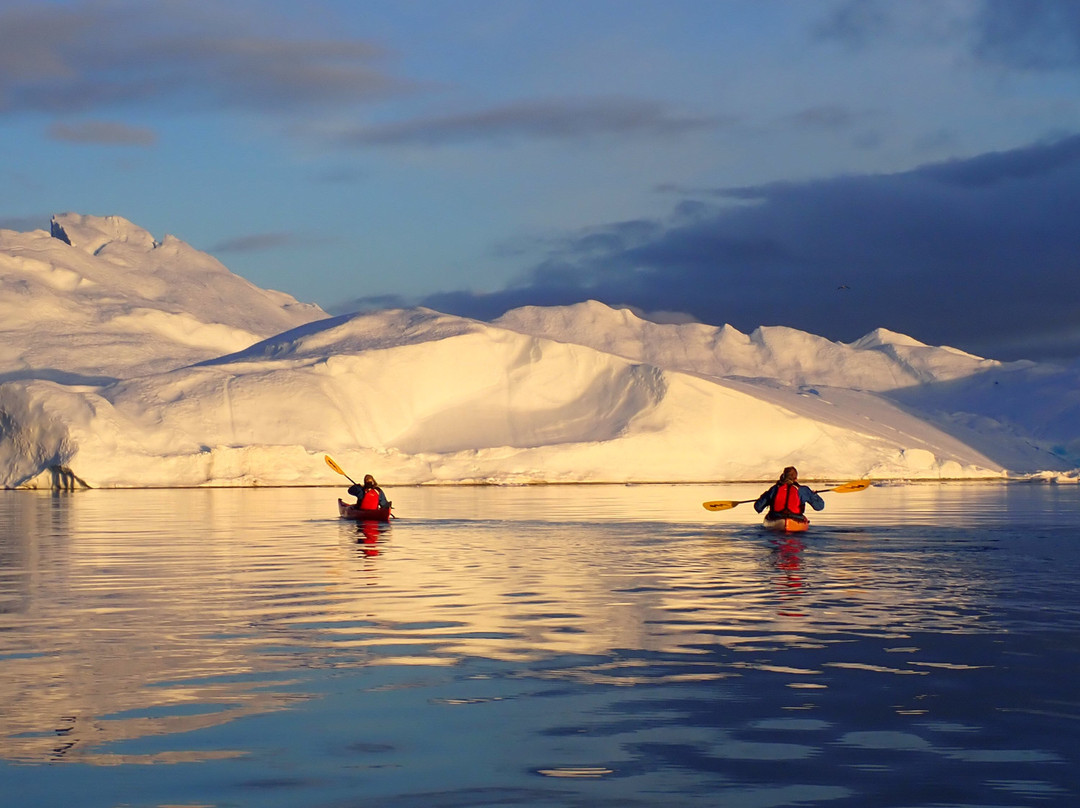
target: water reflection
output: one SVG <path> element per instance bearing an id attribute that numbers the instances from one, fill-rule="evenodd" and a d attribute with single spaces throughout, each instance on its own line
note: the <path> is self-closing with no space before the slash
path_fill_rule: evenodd
<path id="1" fill-rule="evenodd" d="M 380 544 L 385 542 L 389 535 L 389 523 L 385 523 L 370 521 L 358 521 L 355 526 L 356 540 L 361 554 L 368 559 L 380 555 Z"/>
<path id="2" fill-rule="evenodd" d="M 800 555 L 807 547 L 798 535 L 769 539 L 771 562 L 779 574 L 778 579 L 780 599 L 785 609 L 779 613 L 784 616 L 795 617 L 806 616 L 803 612 L 797 611 L 797 601 L 803 594 L 804 581 L 800 572 L 802 564 Z"/>
<path id="3" fill-rule="evenodd" d="M 449 800 L 496 782 L 538 804 L 554 797 L 529 778 L 560 788 L 596 782 L 612 805 L 641 793 L 674 793 L 673 805 L 726 797 L 734 804 L 809 804 L 901 786 L 920 764 L 898 764 L 896 754 L 929 757 L 961 787 L 994 805 L 984 774 L 964 767 L 997 757 L 1026 767 L 991 788 L 1028 793 L 1066 788 L 1047 770 L 1078 737 L 1069 684 L 1045 672 L 1075 669 L 1080 613 L 1071 572 L 1080 554 L 1074 540 L 1080 509 L 1054 492 L 884 490 L 832 501 L 805 536 L 766 535 L 750 513 L 719 518 L 700 509 L 710 487 L 531 488 L 395 491 L 403 516 L 389 524 L 337 520 L 333 493 L 317 490 L 0 493 L 0 756 L 26 764 L 68 761 L 116 766 L 243 760 L 251 781 L 268 781 L 282 764 L 312 773 L 308 804 L 331 804 L 343 797 L 325 783 L 378 777 L 388 795 L 412 794 L 418 780 L 443 783 Z M 210 793 L 202 804 L 245 803 L 237 794 Z M 153 804 L 182 803 L 159 792 Z M 908 791 L 910 806 L 930 800 Z"/>

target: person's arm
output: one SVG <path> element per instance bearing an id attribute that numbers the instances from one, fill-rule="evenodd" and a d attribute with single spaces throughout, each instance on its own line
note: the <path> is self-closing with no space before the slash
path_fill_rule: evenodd
<path id="1" fill-rule="evenodd" d="M 377 488 L 379 497 L 378 506 L 380 508 L 385 508 L 389 506 L 389 502 L 383 491 L 381 488 Z"/>
<path id="2" fill-rule="evenodd" d="M 766 508 L 770 506 L 775 494 L 777 486 L 774 485 L 762 494 L 754 504 L 754 509 L 759 513 L 763 512 Z"/>
<path id="3" fill-rule="evenodd" d="M 800 491 L 804 501 L 808 504 L 815 510 L 820 511 L 824 509 L 825 505 L 824 501 L 820 496 L 807 486 L 801 486 Z"/>

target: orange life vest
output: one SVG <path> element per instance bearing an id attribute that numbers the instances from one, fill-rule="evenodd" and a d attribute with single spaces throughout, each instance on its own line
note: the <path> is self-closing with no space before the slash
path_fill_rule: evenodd
<path id="1" fill-rule="evenodd" d="M 366 490 L 358 506 L 363 509 L 378 509 L 379 505 L 379 492 L 374 488 Z"/>
<path id="2" fill-rule="evenodd" d="M 778 486 L 771 506 L 773 511 L 780 512 L 788 512 L 798 514 L 802 514 L 804 510 L 803 504 L 799 495 L 799 486 L 796 484 L 782 484 Z"/>

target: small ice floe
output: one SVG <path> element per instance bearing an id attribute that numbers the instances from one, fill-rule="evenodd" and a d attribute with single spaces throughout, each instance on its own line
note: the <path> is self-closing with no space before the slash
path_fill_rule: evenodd
<path id="1" fill-rule="evenodd" d="M 1043 471 L 1034 473 L 1027 477 L 1027 481 L 1061 485 L 1073 485 L 1080 484 L 1080 468 L 1068 471 Z"/>

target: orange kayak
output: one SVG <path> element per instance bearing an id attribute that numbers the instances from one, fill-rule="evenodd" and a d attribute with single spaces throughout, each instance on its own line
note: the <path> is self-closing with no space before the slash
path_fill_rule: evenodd
<path id="1" fill-rule="evenodd" d="M 347 503 L 338 498 L 339 514 L 342 518 L 365 521 L 376 521 L 385 522 L 389 521 L 391 514 L 391 507 L 372 509 L 361 508 Z"/>
<path id="2" fill-rule="evenodd" d="M 786 516 L 778 514 L 770 514 L 765 517 L 763 525 L 768 530 L 788 533 L 791 532 L 802 532 L 807 530 L 809 526 L 809 520 L 804 516 Z"/>

